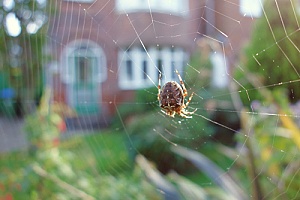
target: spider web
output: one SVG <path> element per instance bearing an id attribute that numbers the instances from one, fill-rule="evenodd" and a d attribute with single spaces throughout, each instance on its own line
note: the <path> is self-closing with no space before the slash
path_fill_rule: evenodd
<path id="1" fill-rule="evenodd" d="M 47 9 L 54 10 L 49 17 L 58 20 L 61 24 L 51 23 L 47 24 L 47 47 L 54 49 L 59 46 L 58 55 L 63 55 L 62 51 L 73 39 L 70 27 L 76 25 L 76 38 L 91 41 L 102 41 L 105 37 L 105 44 L 99 44 L 105 52 L 106 58 L 106 80 L 110 78 L 112 84 L 103 84 L 101 91 L 110 94 L 93 103 L 114 110 L 114 114 L 101 116 L 101 122 L 95 121 L 95 115 L 87 115 L 75 125 L 72 123 L 68 124 L 67 138 L 76 138 L 81 141 L 83 135 L 112 133 L 125 135 L 120 145 L 128 149 L 130 155 L 150 153 L 142 149 L 143 143 L 147 144 L 149 140 L 160 140 L 162 144 L 172 146 L 182 146 L 202 152 L 209 157 L 209 151 L 214 151 L 212 160 L 219 164 L 218 159 L 223 160 L 224 155 L 220 153 L 220 149 L 212 149 L 211 144 L 225 143 L 236 150 L 230 153 L 231 157 L 221 165 L 225 175 L 231 173 L 247 156 L 244 151 L 248 148 L 248 144 L 258 139 L 252 131 L 272 132 L 270 138 L 274 141 L 269 144 L 268 149 L 275 152 L 281 152 L 282 161 L 288 157 L 299 158 L 299 151 L 289 155 L 276 144 L 278 135 L 288 131 L 282 127 L 282 117 L 287 117 L 293 121 L 298 121 L 299 106 L 293 103 L 292 112 L 282 112 L 277 108 L 256 99 L 252 92 L 263 93 L 269 89 L 279 88 L 300 81 L 297 63 L 292 62 L 293 58 L 299 54 L 299 44 L 294 43 L 292 38 L 299 34 L 298 14 L 300 5 L 292 0 L 286 2 L 292 9 L 293 13 L 292 18 L 297 22 L 297 27 L 293 30 L 287 30 L 288 23 L 281 15 L 282 5 L 275 1 L 276 8 L 275 12 L 279 14 L 284 38 L 277 38 L 269 16 L 263 6 L 263 2 L 258 0 L 259 9 L 249 9 L 251 5 L 241 5 L 235 1 L 226 0 L 218 1 L 214 5 L 207 1 L 198 2 L 185 10 L 176 11 L 168 9 L 160 10 L 150 4 L 156 1 L 147 0 L 143 6 L 143 15 L 149 15 L 151 21 L 145 20 L 141 26 L 137 21 L 136 13 L 116 6 L 110 6 L 118 1 L 102 0 L 84 2 L 80 1 L 49 1 Z M 289 71 L 297 77 L 286 81 L 277 80 L 270 84 L 253 84 L 250 88 L 244 81 L 233 77 L 234 70 L 239 70 L 241 76 L 246 77 L 251 76 L 252 72 L 247 71 L 238 57 L 243 50 L 243 45 L 238 47 L 235 37 L 246 33 L 246 39 L 250 40 L 251 34 L 247 24 L 252 22 L 254 31 L 258 18 L 264 18 L 270 30 L 271 36 L 274 40 L 272 44 L 254 52 L 250 60 L 254 60 L 261 68 L 265 68 L 260 59 L 261 55 L 272 54 L 274 47 L 278 48 L 286 61 L 291 67 Z M 172 52 L 176 51 L 178 41 L 188 37 L 191 42 L 193 52 L 201 51 L 201 44 L 210 45 L 210 55 L 218 56 L 219 62 L 223 67 L 219 69 L 227 87 L 211 89 L 213 73 L 206 75 L 208 69 L 192 62 L 193 56 L 189 51 L 185 51 L 180 64 L 175 64 L 173 71 L 168 69 L 172 66 L 158 65 L 151 48 L 162 49 L 166 46 Z M 194 96 L 186 110 L 191 111 L 197 109 L 190 120 L 179 117 L 171 118 L 162 113 L 157 100 L 158 73 L 162 72 L 164 78 L 161 85 L 170 80 L 179 81 L 174 69 L 179 70 L 188 92 L 188 97 L 194 91 Z M 121 173 L 123 165 L 132 165 L 131 161 L 124 159 L 124 163 L 110 164 L 111 159 L 109 155 L 114 156 L 114 151 L 108 149 L 106 153 L 107 159 L 102 161 L 103 170 L 92 166 L 93 170 L 99 174 L 106 173 L 113 175 Z M 120 81 L 120 77 L 129 72 L 124 70 L 126 62 L 132 58 L 133 74 L 141 71 L 146 81 L 132 84 Z M 92 138 L 85 153 L 94 154 L 98 146 L 110 146 L 110 141 L 103 137 L 103 142 Z M 147 70 L 133 59 L 134 54 L 125 54 L 136 49 L 144 53 L 143 57 L 147 62 Z M 297 55 L 291 53 L 279 44 L 285 40 L 289 40 L 292 46 L 296 50 Z M 198 26 L 192 29 L 164 34 L 161 30 L 186 29 L 188 23 Z M 265 172 L 267 164 L 262 164 L 257 167 L 256 176 L 258 177 Z M 185 19 L 183 20 L 165 21 L 160 15 L 167 15 Z M 124 30 L 122 34 L 110 34 L 115 30 L 120 30 L 120 26 L 125 22 L 129 24 Z M 80 158 L 85 162 L 90 162 L 82 152 L 75 152 L 75 157 Z M 225 28 L 219 24 L 218 19 L 222 19 L 231 25 L 232 29 Z M 4 146 L 10 139 L 4 132 L 4 125 L 1 125 Z M 198 184 L 203 187 L 212 185 L 213 181 L 209 179 Z M 108 54 L 116 54 L 117 51 L 118 61 L 110 61 Z M 243 187 L 249 192 L 255 178 Z M 89 110 L 86 100 L 81 104 L 82 110 Z M 52 89 L 60 91 L 65 91 L 65 84 Z M 229 14 L 228 10 L 239 10 L 240 15 Z M 111 93 L 116 87 L 120 88 L 120 95 Z M 62 79 L 66 72 L 56 68 Z M 58 63 L 63 63 L 63 56 L 56 56 Z M 296 177 L 300 170 L 294 170 L 291 176 Z M 266 181 L 276 186 L 271 176 Z M 283 191 L 274 198 L 284 196 L 287 191 Z M 245 101 L 249 105 L 249 110 L 243 109 Z M 106 164 L 113 170 L 108 172 L 104 169 Z M 162 151 L 164 157 L 164 148 L 160 147 L 157 151 Z M 267 199 L 272 192 L 262 197 Z M 244 101 L 240 100 L 240 95 L 244 95 Z M 298 190 L 294 199 L 300 196 Z M 153 38 L 150 43 L 146 36 Z M 194 77 L 204 77 L 205 81 Z M 12 124 L 19 120 L 11 119 Z M 126 43 L 122 42 L 121 37 L 125 38 Z M 171 42 L 167 46 L 164 40 Z M 56 84 L 50 81 L 50 87 Z M 235 55 L 234 59 L 227 55 Z M 279 72 L 280 67 L 273 70 Z M 246 121 L 240 122 L 240 117 Z M 85 127 L 89 130 L 79 130 Z M 58 68 L 64 64 L 57 64 Z M 129 98 L 130 94 L 136 98 Z M 284 174 L 278 178 L 285 178 Z M 191 16 L 190 13 L 199 13 Z M 236 143 L 235 137 L 239 138 Z M 223 7 L 218 7 L 218 3 Z M 127 91 L 137 91 L 131 93 Z M 258 145 L 262 143 L 256 141 Z"/>

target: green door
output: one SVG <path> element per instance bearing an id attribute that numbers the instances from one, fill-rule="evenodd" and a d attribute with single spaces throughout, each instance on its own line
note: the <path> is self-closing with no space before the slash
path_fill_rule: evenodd
<path id="1" fill-rule="evenodd" d="M 97 62 L 98 64 L 97 56 L 93 55 L 93 52 L 86 48 L 82 48 L 84 49 L 79 49 L 75 50 L 73 59 L 74 65 L 74 74 L 73 93 L 73 98 L 74 106 L 78 114 L 95 114 L 100 112 L 99 100 L 100 88 L 101 88 L 94 75 L 98 73 L 97 71 L 98 67 Z"/>

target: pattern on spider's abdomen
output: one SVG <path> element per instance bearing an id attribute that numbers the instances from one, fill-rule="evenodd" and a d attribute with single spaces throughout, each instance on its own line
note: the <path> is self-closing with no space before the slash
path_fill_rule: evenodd
<path id="1" fill-rule="evenodd" d="M 181 88 L 180 87 L 176 82 L 167 82 L 163 87 L 160 94 L 160 100 L 161 106 L 162 108 L 166 107 L 170 107 L 175 108 L 180 107 L 182 104 L 183 97 Z"/>

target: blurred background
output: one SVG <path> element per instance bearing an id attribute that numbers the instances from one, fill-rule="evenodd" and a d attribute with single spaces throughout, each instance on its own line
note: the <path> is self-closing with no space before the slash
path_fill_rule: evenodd
<path id="1" fill-rule="evenodd" d="M 168 199 L 300 199 L 300 119 L 299 63 L 300 47 L 299 27 L 300 3 L 295 0 L 80 0 L 1 0 L 0 8 L 0 199 L 6 200 L 17 199 Z M 174 70 L 179 70 L 189 96 L 195 94 L 186 110 L 191 111 L 197 109 L 192 118 L 170 117 L 161 112 L 158 100 L 158 76 L 162 73 L 162 86 L 169 81 L 180 82 Z"/>

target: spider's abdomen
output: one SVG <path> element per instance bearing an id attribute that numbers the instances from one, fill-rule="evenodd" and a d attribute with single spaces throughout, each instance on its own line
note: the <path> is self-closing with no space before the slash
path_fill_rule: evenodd
<path id="1" fill-rule="evenodd" d="M 169 81 L 171 82 L 167 82 L 162 88 L 160 94 L 159 102 L 161 107 L 167 109 L 173 109 L 182 106 L 183 102 L 183 92 L 180 85 L 178 83 L 174 81 Z"/>

